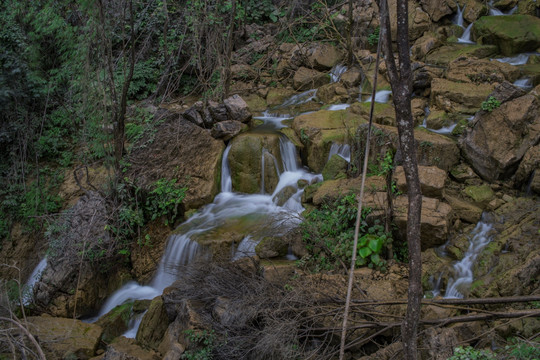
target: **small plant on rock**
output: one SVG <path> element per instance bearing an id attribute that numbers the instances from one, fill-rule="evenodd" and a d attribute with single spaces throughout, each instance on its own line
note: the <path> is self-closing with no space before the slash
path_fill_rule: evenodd
<path id="1" fill-rule="evenodd" d="M 497 108 L 500 107 L 501 103 L 501 102 L 494 97 L 492 96 L 490 96 L 486 101 L 482 102 L 481 106 L 482 110 L 486 111 L 491 112 Z"/>

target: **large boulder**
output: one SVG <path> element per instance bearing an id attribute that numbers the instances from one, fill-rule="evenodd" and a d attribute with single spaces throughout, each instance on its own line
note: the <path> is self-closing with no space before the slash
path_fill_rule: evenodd
<path id="1" fill-rule="evenodd" d="M 498 54 L 498 48 L 494 45 L 480 45 L 448 44 L 444 46 L 435 48 L 427 54 L 425 62 L 431 64 L 445 66 L 455 59 L 462 57 L 466 57 L 487 58 L 492 57 Z"/>
<path id="2" fill-rule="evenodd" d="M 488 181 L 507 179 L 515 172 L 522 158 L 530 147 L 538 144 L 540 137 L 540 120 L 538 99 L 531 95 L 526 95 L 510 101 L 506 102 L 491 112 L 480 112 L 475 118 L 472 126 L 461 140 L 460 144 L 464 154 L 478 174 Z"/>
<path id="3" fill-rule="evenodd" d="M 296 90 L 301 91 L 317 88 L 325 84 L 329 83 L 330 79 L 330 75 L 313 69 L 309 69 L 305 67 L 300 67 L 296 72 L 293 78 L 293 85 Z"/>
<path id="4" fill-rule="evenodd" d="M 348 97 L 347 90 L 339 83 L 330 83 L 332 84 L 327 84 L 320 87 L 317 91 L 317 98 L 321 101 L 326 104 L 336 103 L 340 102 L 341 103 L 347 101 Z"/>
<path id="5" fill-rule="evenodd" d="M 443 16 L 449 15 L 453 13 L 455 8 L 455 2 L 448 0 L 437 0 L 433 1 L 429 0 L 421 0 L 420 3 L 423 9 L 430 17 L 433 22 L 438 22 Z"/>
<path id="6" fill-rule="evenodd" d="M 533 191 L 540 195 L 540 183 L 537 181 L 540 180 L 540 144 L 529 149 L 524 156 L 516 172 L 515 178 L 515 182 L 516 186 L 520 188 L 524 188 L 529 191 Z"/>
<path id="7" fill-rule="evenodd" d="M 212 127 L 211 132 L 212 137 L 226 141 L 230 140 L 232 138 L 242 132 L 248 129 L 247 125 L 235 120 L 229 120 L 225 121 L 219 122 Z"/>
<path id="8" fill-rule="evenodd" d="M 483 3 L 477 0 L 467 0 L 464 5 L 463 10 L 463 17 L 466 21 L 470 23 L 474 23 L 480 16 L 487 15 L 488 11 L 488 7 Z"/>
<path id="9" fill-rule="evenodd" d="M 274 134 L 259 134 L 252 133 L 248 134 L 242 134 L 234 138 L 231 143 L 231 147 L 228 158 L 230 167 L 233 190 L 248 193 L 261 193 L 262 181 L 264 181 L 264 191 L 267 193 L 272 193 L 279 180 L 278 174 L 284 169 L 276 169 L 274 163 L 281 164 L 281 160 L 279 142 L 279 136 Z M 263 172 L 263 163 L 265 167 L 264 171 L 265 179 L 260 179 Z"/>
<path id="10" fill-rule="evenodd" d="M 494 90 L 495 85 L 487 83 L 478 83 L 480 84 L 456 82 L 438 78 L 432 81 L 431 94 L 431 101 L 440 109 L 450 112 L 456 112 L 468 114 L 475 114 L 481 107 L 482 102 L 486 100 L 487 96 Z"/>
<path id="11" fill-rule="evenodd" d="M 245 123 L 251 120 L 252 115 L 246 102 L 238 95 L 234 95 L 224 100 L 224 104 L 227 110 L 230 119 L 238 121 Z"/>
<path id="12" fill-rule="evenodd" d="M 149 351 L 144 349 L 136 343 L 135 339 L 130 339 L 123 337 L 119 337 L 110 344 L 107 347 L 104 354 L 98 359 L 103 360 L 158 360 L 162 358 L 155 352 L 151 350 Z"/>
<path id="13" fill-rule="evenodd" d="M 342 59 L 343 55 L 336 47 L 330 44 L 326 43 L 316 43 L 315 46 L 308 50 L 307 58 L 308 64 L 315 69 L 323 71 L 328 70 L 339 63 Z"/>
<path id="14" fill-rule="evenodd" d="M 140 324 L 136 337 L 137 342 L 144 347 L 158 351 L 159 346 L 168 327 L 169 321 L 165 308 L 162 297 L 158 296 L 152 300 L 152 301 Z"/>
<path id="15" fill-rule="evenodd" d="M 271 88 L 268 92 L 268 93 L 266 97 L 266 101 L 269 107 L 272 107 L 280 105 L 287 99 L 294 95 L 295 91 L 289 88 Z"/>
<path id="16" fill-rule="evenodd" d="M 422 250 L 444 244 L 448 239 L 451 228 L 451 222 L 453 218 L 453 212 L 451 206 L 436 199 L 425 197 L 422 198 L 421 229 L 421 244 Z M 408 200 L 406 196 L 398 196 L 394 202 L 394 210 L 395 222 L 399 229 L 401 234 L 406 234 L 408 206 Z"/>
<path id="17" fill-rule="evenodd" d="M 518 68 L 507 63 L 485 59 L 479 59 L 473 58 L 461 57 L 449 63 L 446 74 L 446 79 L 451 81 L 464 83 L 491 83 L 496 82 L 501 83 L 505 80 L 513 82 L 520 77 L 520 72 Z"/>
<path id="18" fill-rule="evenodd" d="M 297 136 L 304 143 L 304 151 L 302 151 L 302 155 L 309 168 L 315 172 L 320 173 L 326 163 L 331 145 L 335 142 L 344 143 L 347 137 L 352 136 L 348 133 L 356 128 L 360 123 L 366 122 L 364 118 L 352 113 L 348 110 L 330 111 L 323 110 L 298 116 L 294 120 L 292 126 Z"/>
<path id="19" fill-rule="evenodd" d="M 447 177 L 447 172 L 435 166 L 418 166 L 419 176 L 422 194 L 425 196 L 435 198 L 441 198 L 444 187 Z M 402 166 L 398 166 L 395 170 L 394 175 L 398 189 L 403 193 L 407 193 L 407 185 L 404 170 Z"/>
<path id="20" fill-rule="evenodd" d="M 507 16 L 486 16 L 481 18 L 475 22 L 472 29 L 473 37 L 478 42 L 482 44 L 490 44 L 498 46 L 500 53 L 507 56 L 528 51 L 534 51 L 540 47 L 540 19 L 529 15 L 509 15 Z"/>
<path id="21" fill-rule="evenodd" d="M 134 149 L 129 158 L 131 165 L 125 175 L 133 179 L 139 187 L 145 188 L 160 179 L 177 179 L 177 183 L 185 185 L 187 189 L 183 204 L 185 210 L 197 208 L 212 201 L 215 195 L 219 192 L 218 181 L 220 174 L 220 163 L 224 145 L 223 141 L 214 139 L 209 132 L 183 119 L 173 120 L 164 123 L 158 127 L 153 141 L 148 143 L 143 139 L 141 143 L 135 144 Z"/>
<path id="22" fill-rule="evenodd" d="M 38 338 L 47 358 L 52 359 L 89 359 L 94 356 L 101 340 L 102 330 L 100 326 L 93 324 L 84 322 L 70 318 L 58 318 L 47 316 L 40 316 L 38 317 L 27 317 L 28 328 L 34 337 Z"/>

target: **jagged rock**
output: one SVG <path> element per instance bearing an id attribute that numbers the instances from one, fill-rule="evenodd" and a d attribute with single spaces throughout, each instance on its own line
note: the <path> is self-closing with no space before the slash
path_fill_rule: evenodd
<path id="1" fill-rule="evenodd" d="M 230 140 L 232 138 L 242 132 L 248 129 L 247 125 L 235 120 L 229 120 L 225 121 L 219 122 L 212 127 L 211 132 L 212 137 L 226 141 Z"/>
<path id="2" fill-rule="evenodd" d="M 250 120 L 252 116 L 248 106 L 246 102 L 238 95 L 234 95 L 224 100 L 224 104 L 228 112 L 230 119 L 239 121 L 244 123 Z"/>
<path id="3" fill-rule="evenodd" d="M 346 177 L 346 173 L 348 165 L 348 162 L 339 155 L 335 154 L 328 161 L 322 171 L 322 175 L 324 180 L 334 180 L 341 177 Z"/>
<path id="4" fill-rule="evenodd" d="M 540 47 L 540 19 L 529 15 L 508 15 L 503 17 L 487 16 L 481 18 L 475 22 L 472 29 L 473 37 L 478 42 L 484 44 L 492 44 L 498 46 L 501 54 L 508 56 L 529 51 L 534 51 Z"/>
<path id="5" fill-rule="evenodd" d="M 327 84 L 320 87 L 317 91 L 317 98 L 322 102 L 327 104 L 344 102 L 347 100 L 348 96 L 347 90 L 339 83 L 330 83 L 332 84 Z"/>
<path id="6" fill-rule="evenodd" d="M 229 154 L 229 164 L 231 169 L 233 190 L 248 193 L 259 193 L 261 190 L 261 177 L 263 161 L 263 154 L 267 154 L 264 159 L 265 167 L 265 174 L 264 185 L 267 193 L 272 193 L 279 180 L 278 175 L 278 169 L 274 169 L 274 162 L 271 156 L 280 159 L 279 142 L 279 136 L 272 134 L 251 134 L 242 134 L 236 137 L 232 140 L 231 147 Z M 276 162 L 280 164 L 281 160 Z"/>
<path id="7" fill-rule="evenodd" d="M 474 23 L 480 17 L 488 14 L 488 7 L 484 4 L 476 0 L 468 0 L 463 6 L 463 17 L 466 21 L 470 23 Z"/>
<path id="8" fill-rule="evenodd" d="M 112 246 L 113 240 L 106 229 L 108 223 L 109 211 L 106 205 L 106 201 L 99 193 L 90 191 L 84 196 L 70 209 L 63 213 L 56 225 L 60 232 L 51 234 L 48 262 L 47 266 L 42 273 L 41 280 L 34 286 L 34 298 L 37 305 L 55 316 L 65 317 L 72 316 L 76 307 L 76 315 L 80 316 L 95 310 L 111 292 L 118 288 L 122 280 L 122 276 L 127 277 L 125 273 L 120 272 L 116 273 L 98 271 L 100 258 L 96 258 L 94 263 L 86 257 L 81 263 L 80 250 L 83 242 L 87 254 L 97 254 L 105 246 Z"/>
<path id="9" fill-rule="evenodd" d="M 229 119 L 229 116 L 225 104 L 221 104 L 211 100 L 209 100 L 207 106 L 207 107 L 215 122 L 225 121 Z"/>
<path id="10" fill-rule="evenodd" d="M 418 166 L 422 195 L 424 196 L 436 198 L 441 198 L 447 176 L 447 172 L 437 167 L 433 166 L 429 167 L 425 166 Z M 402 165 L 395 168 L 394 176 L 398 188 L 402 193 L 407 193 L 407 186 L 404 171 Z"/>
<path id="11" fill-rule="evenodd" d="M 439 47 L 443 44 L 436 35 L 431 33 L 427 33 L 416 40 L 411 48 L 412 57 L 417 60 L 424 61 L 428 53 L 434 49 Z"/>
<path id="12" fill-rule="evenodd" d="M 526 95 L 510 101 L 506 102 L 491 112 L 480 112 L 475 118 L 471 129 L 467 129 L 465 136 L 461 138 L 460 145 L 465 156 L 469 161 L 476 172 L 489 181 L 505 179 L 513 175 L 526 151 L 540 140 L 540 120 L 538 99 L 531 95 Z"/>
<path id="13" fill-rule="evenodd" d="M 428 0 L 421 0 L 420 3 L 423 9 L 430 17 L 433 22 L 438 22 L 441 18 L 445 16 L 453 13 L 455 8 L 455 3 L 449 0 L 434 0 L 436 1 Z"/>
<path id="14" fill-rule="evenodd" d="M 316 70 L 310 69 L 304 67 L 300 67 L 295 73 L 293 80 L 293 85 L 296 90 L 301 91 L 317 88 L 325 84 L 329 83 L 330 77 L 328 74 L 320 72 Z"/>
<path id="15" fill-rule="evenodd" d="M 444 244 L 448 239 L 451 228 L 451 221 L 453 216 L 453 212 L 451 206 L 436 199 L 424 197 L 422 199 L 421 228 L 421 244 L 422 250 L 432 247 Z M 406 234 L 407 213 L 408 201 L 407 196 L 398 196 L 395 200 L 394 204 L 395 208 L 394 211 L 395 221 L 402 234 Z"/>
<path id="16" fill-rule="evenodd" d="M 280 190 L 276 195 L 275 195 L 273 199 L 276 205 L 281 206 L 283 206 L 297 191 L 297 189 L 293 186 L 287 186 Z"/>
<path id="17" fill-rule="evenodd" d="M 133 302 L 128 302 L 130 303 L 123 304 L 116 307 L 108 313 L 102 316 L 95 324 L 98 325 L 103 329 L 102 339 L 105 343 L 109 343 L 115 338 L 121 335 L 127 331 L 129 323 L 129 319 L 131 315 L 133 306 Z"/>
<path id="18" fill-rule="evenodd" d="M 432 81 L 431 88 L 431 101 L 440 109 L 442 109 L 448 112 L 456 112 L 468 114 L 475 114 L 481 107 L 482 102 L 486 100 L 487 96 L 492 92 L 495 86 L 494 85 L 481 83 L 482 84 L 460 83 L 443 79 L 437 78 Z"/>
<path id="19" fill-rule="evenodd" d="M 526 15 L 537 16 L 538 12 L 539 4 L 534 0 L 521 0 L 523 1 L 518 1 L 518 6 L 517 13 L 520 14 Z"/>
<path id="20" fill-rule="evenodd" d="M 308 63 L 312 67 L 317 70 L 327 70 L 338 64 L 341 60 L 343 56 L 341 52 L 334 46 L 330 44 L 324 43 L 318 43 L 309 50 L 307 55 Z"/>
<path id="21" fill-rule="evenodd" d="M 490 83 L 497 82 L 501 83 L 505 80 L 513 82 L 520 77 L 520 72 L 518 68 L 510 64 L 497 61 L 493 61 L 486 59 L 480 59 L 465 57 L 461 57 L 449 63 L 446 73 L 446 78 L 451 81 L 457 82 L 474 83 Z"/>
<path id="22" fill-rule="evenodd" d="M 142 348 L 136 343 L 134 339 L 128 339 L 124 337 L 119 337 L 112 343 L 108 345 L 106 350 L 102 357 L 99 358 L 102 360 L 157 360 L 161 358 L 156 352 L 152 351 L 147 351 Z"/>
<path id="23" fill-rule="evenodd" d="M 184 118 L 196 125 L 202 127 L 204 127 L 204 122 L 202 117 L 200 114 L 196 109 L 192 107 L 187 110 L 183 113 Z"/>
<path id="24" fill-rule="evenodd" d="M 255 248 L 255 253 L 262 259 L 267 259 L 277 257 L 281 257 L 287 255 L 288 249 L 288 244 L 283 237 L 264 237 Z"/>
<path id="25" fill-rule="evenodd" d="M 352 67 L 346 71 L 342 74 L 340 80 L 343 85 L 347 88 L 357 87 L 360 83 L 362 79 L 363 75 L 362 71 L 360 68 L 356 67 Z"/>
<path id="26" fill-rule="evenodd" d="M 235 64 L 230 67 L 231 74 L 231 78 L 235 80 L 253 80 L 257 78 L 257 74 L 255 70 L 249 65 L 245 64 Z"/>
<path id="27" fill-rule="evenodd" d="M 162 123 L 157 131 L 153 142 L 133 151 L 129 158 L 131 165 L 126 175 L 135 180 L 138 186 L 145 187 L 160 179 L 178 179 L 178 183 L 187 186 L 186 196 L 183 201 L 184 210 L 194 209 L 211 202 L 219 190 L 217 179 L 219 178 L 222 153 L 225 147 L 223 141 L 214 139 L 207 131 L 183 119 Z"/>
<path id="28" fill-rule="evenodd" d="M 504 82 L 497 86 L 494 90 L 488 97 L 493 97 L 502 103 L 513 100 L 526 94 L 524 90 L 518 87 L 507 81 Z"/>
<path id="29" fill-rule="evenodd" d="M 516 172 L 515 179 L 515 184 L 521 188 L 525 187 L 530 186 L 530 189 L 540 195 L 540 183 L 537 181 L 540 180 L 540 144 L 527 150 Z"/>
<path id="30" fill-rule="evenodd" d="M 169 320 L 165 308 L 162 297 L 158 296 L 152 300 L 152 301 L 140 324 L 136 337 L 137 342 L 142 346 L 146 348 L 152 349 L 157 351 L 169 324 Z"/>
<path id="31" fill-rule="evenodd" d="M 88 359 L 94 356 L 98 347 L 101 337 L 102 331 L 101 327 L 95 324 L 87 323 L 70 318 L 58 318 L 47 316 L 42 316 L 38 317 L 27 317 L 28 328 L 34 337 L 38 338 L 47 358 L 52 359 L 64 359 L 69 358 Z"/>
<path id="32" fill-rule="evenodd" d="M 471 201 L 467 201 L 467 200 L 452 192 L 445 192 L 444 198 L 452 208 L 457 216 L 462 220 L 469 223 L 477 223 L 481 218 L 482 212 L 483 214 L 483 209 L 475 205 Z"/>

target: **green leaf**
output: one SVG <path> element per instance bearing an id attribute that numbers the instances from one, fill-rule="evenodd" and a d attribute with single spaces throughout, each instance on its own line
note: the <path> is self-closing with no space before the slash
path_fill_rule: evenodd
<path id="1" fill-rule="evenodd" d="M 374 238 L 376 239 L 371 239 L 368 246 L 373 252 L 378 253 L 379 253 L 383 245 L 383 240 L 380 238 Z"/>
<path id="2" fill-rule="evenodd" d="M 363 258 L 365 258 L 372 254 L 372 250 L 368 247 L 363 247 L 358 250 L 358 254 Z"/>

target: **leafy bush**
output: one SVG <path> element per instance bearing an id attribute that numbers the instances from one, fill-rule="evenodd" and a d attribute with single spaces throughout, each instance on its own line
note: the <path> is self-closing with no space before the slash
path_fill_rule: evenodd
<path id="1" fill-rule="evenodd" d="M 185 330 L 185 334 L 189 342 L 189 348 L 182 354 L 181 359 L 190 360 L 210 360 L 214 358 L 212 354 L 213 350 L 216 345 L 216 336 L 213 330 L 208 331 L 206 330 L 196 332 L 192 330 Z"/>
<path id="2" fill-rule="evenodd" d="M 486 101 L 482 102 L 481 106 L 482 110 L 486 111 L 491 112 L 497 108 L 500 107 L 501 103 L 501 102 L 494 97 L 492 96 L 490 96 Z"/>
<path id="3" fill-rule="evenodd" d="M 342 262 L 346 265 L 350 264 L 354 238 L 354 230 L 357 212 L 357 203 L 355 194 L 351 194 L 340 198 L 333 204 L 325 204 L 319 209 L 314 210 L 307 215 L 304 223 L 302 223 L 303 237 L 310 255 L 301 262 L 316 271 L 340 268 Z M 364 220 L 371 209 L 363 209 L 360 233 L 358 242 L 356 266 L 364 266 L 383 268 L 386 263 L 382 256 L 383 251 L 392 240 L 390 234 L 386 233 L 383 226 L 377 222 L 370 228 Z"/>
<path id="4" fill-rule="evenodd" d="M 474 348 L 469 346 L 467 347 L 458 347 L 454 349 L 454 354 L 447 360 L 495 360 L 496 358 L 492 352 L 488 351 L 474 349 Z"/>
<path id="5" fill-rule="evenodd" d="M 374 29 L 374 30 L 368 37 L 368 43 L 372 46 L 377 45 L 379 40 L 380 28 L 381 27 L 378 27 Z"/>
<path id="6" fill-rule="evenodd" d="M 178 207 L 184 199 L 187 188 L 176 184 L 176 179 L 167 180 L 165 179 L 161 179 L 151 185 L 151 190 L 147 197 L 145 205 L 145 211 L 149 216 L 151 221 L 159 217 L 164 216 L 168 217 L 165 221 L 166 225 L 170 222 L 174 221 L 178 214 Z"/>

